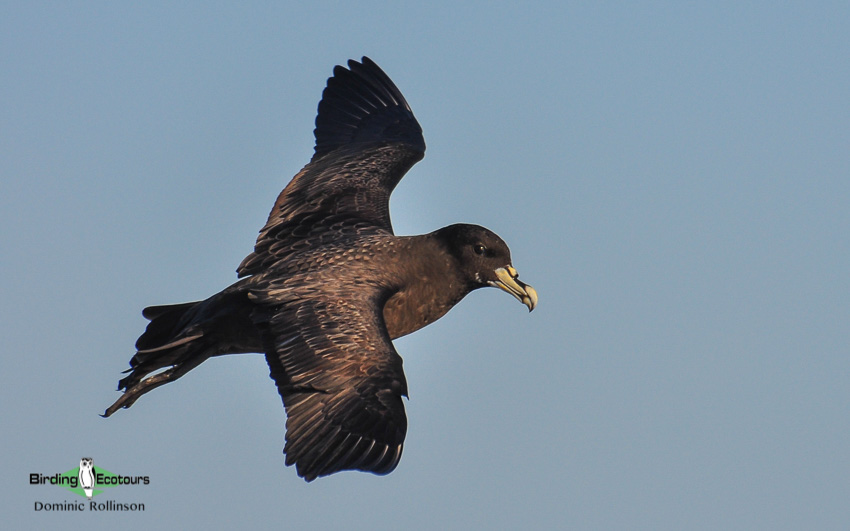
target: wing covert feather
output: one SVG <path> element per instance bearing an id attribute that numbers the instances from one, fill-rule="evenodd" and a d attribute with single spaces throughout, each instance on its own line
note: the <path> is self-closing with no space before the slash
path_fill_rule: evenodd
<path id="1" fill-rule="evenodd" d="M 374 303 L 374 298 L 358 300 L 323 300 L 293 300 L 275 308 L 264 327 L 264 340 L 271 376 L 275 381 L 287 412 L 285 453 L 287 465 L 295 465 L 299 475 L 309 481 L 342 470 L 353 469 L 382 474 L 390 473 L 400 461 L 407 424 L 402 398 L 408 394 L 401 358 L 396 352 L 386 331 L 380 306 Z"/>

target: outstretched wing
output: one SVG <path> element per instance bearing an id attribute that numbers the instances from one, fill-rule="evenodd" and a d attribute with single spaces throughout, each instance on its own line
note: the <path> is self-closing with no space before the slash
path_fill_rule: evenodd
<path id="1" fill-rule="evenodd" d="M 402 368 L 402 360 L 395 350 L 386 331 L 380 304 L 367 294 L 343 298 L 292 300 L 271 308 L 274 313 L 264 322 L 258 323 L 263 332 L 267 360 L 287 412 L 285 453 L 287 465 L 295 464 L 298 474 L 308 481 L 343 470 L 360 470 L 382 475 L 393 471 L 401 458 L 407 423 L 402 397 L 407 395 L 407 387 Z"/>
<path id="2" fill-rule="evenodd" d="M 392 232 L 388 203 L 391 192 L 406 172 L 424 156 L 425 146 L 421 128 L 400 91 L 383 71 L 369 59 L 363 56 L 362 63 L 350 60 L 347 68 L 337 66 L 328 81 L 318 108 L 315 132 L 316 142 L 314 155 L 309 163 L 299 172 L 279 195 L 266 224 L 259 234 L 254 251 L 244 259 L 237 270 L 240 277 L 256 274 L 281 258 L 294 240 L 345 225 L 368 225 Z"/>

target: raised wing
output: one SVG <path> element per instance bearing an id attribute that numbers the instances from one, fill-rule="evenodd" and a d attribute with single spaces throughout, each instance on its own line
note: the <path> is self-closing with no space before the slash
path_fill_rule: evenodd
<path id="1" fill-rule="evenodd" d="M 274 312 L 265 323 L 258 323 L 263 331 L 267 360 L 287 412 L 285 453 L 287 465 L 295 464 L 298 474 L 308 481 L 343 470 L 360 470 L 384 475 L 395 469 L 401 457 L 407 424 L 402 398 L 408 394 L 402 367 L 402 360 L 393 347 L 384 325 L 381 307 L 370 295 L 322 300 L 295 299 L 273 307 Z"/>
<path id="2" fill-rule="evenodd" d="M 371 226 L 392 232 L 389 210 L 389 199 L 391 192 L 406 172 L 424 156 L 425 145 L 421 129 L 404 97 L 385 73 L 370 59 L 363 57 L 362 63 L 350 60 L 347 69 L 338 65 L 328 82 L 319 105 L 314 134 L 316 138 L 315 152 L 309 164 L 300 171 L 280 194 L 256 242 L 254 252 L 245 258 L 237 270 L 240 277 L 258 273 L 281 258 L 284 249 L 289 249 L 295 240 L 343 226 Z"/>

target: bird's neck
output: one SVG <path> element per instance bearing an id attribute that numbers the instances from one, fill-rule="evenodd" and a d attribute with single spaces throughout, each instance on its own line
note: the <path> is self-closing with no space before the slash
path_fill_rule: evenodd
<path id="1" fill-rule="evenodd" d="M 390 337 L 394 339 L 411 333 L 435 321 L 444 315 L 471 290 L 463 282 L 452 262 L 453 258 L 440 251 L 439 243 L 429 236 L 430 235 L 409 237 L 396 258 L 399 262 L 402 273 L 398 291 L 393 294 L 384 306 L 384 317 Z M 412 252 L 407 252 L 405 247 L 409 247 Z"/>

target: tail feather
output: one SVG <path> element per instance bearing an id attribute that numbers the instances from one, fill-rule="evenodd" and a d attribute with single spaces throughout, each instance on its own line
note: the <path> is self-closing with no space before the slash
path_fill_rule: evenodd
<path id="1" fill-rule="evenodd" d="M 118 409 L 130 407 L 139 397 L 155 388 L 178 378 L 199 364 L 210 356 L 209 347 L 204 340 L 203 322 L 196 322 L 202 301 L 178 304 L 148 307 L 143 310 L 143 315 L 151 321 L 136 343 L 137 352 L 130 361 L 130 368 L 124 373 L 130 373 L 119 381 L 118 390 L 125 391 L 114 404 L 108 408 L 103 416 L 107 417 Z M 171 368 L 158 374 L 150 376 L 154 372 L 167 367 Z"/>
<path id="2" fill-rule="evenodd" d="M 156 348 L 138 351 L 131 360 L 131 368 L 124 372 L 130 374 L 119 381 L 119 390 L 128 389 L 141 381 L 149 374 L 165 367 L 178 365 L 186 361 L 190 356 L 195 357 L 203 346 L 197 340 L 203 337 L 203 332 L 198 334 L 182 338 Z"/>
<path id="3" fill-rule="evenodd" d="M 198 341 L 203 335 L 203 321 L 196 322 L 203 302 L 186 303 L 148 307 L 143 310 L 143 315 L 151 321 L 136 342 L 137 352 L 130 361 L 131 374 L 119 382 L 119 389 L 127 389 L 138 383 L 149 374 L 162 368 L 179 364 L 190 356 L 196 354 L 200 346 Z"/>
<path id="4" fill-rule="evenodd" d="M 151 321 L 142 335 L 137 339 L 136 348 L 140 351 L 149 350 L 167 345 L 180 335 L 186 324 L 190 322 L 199 302 L 190 302 L 180 304 L 153 306 L 143 309 L 143 316 Z"/>
<path id="5" fill-rule="evenodd" d="M 120 380 L 118 389 L 125 391 L 115 403 L 106 410 L 104 416 L 109 416 L 118 409 L 129 407 L 142 395 L 161 385 L 177 379 L 210 357 L 224 354 L 254 352 L 262 352 L 262 343 L 258 331 L 251 320 L 252 305 L 247 296 L 247 290 L 241 290 L 238 284 L 203 301 L 147 307 L 142 314 L 150 320 L 145 331 L 136 342 L 137 351 L 131 360 L 127 376 Z"/>

